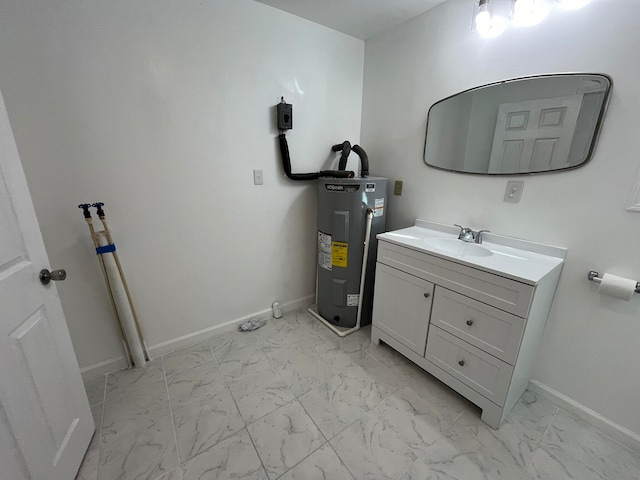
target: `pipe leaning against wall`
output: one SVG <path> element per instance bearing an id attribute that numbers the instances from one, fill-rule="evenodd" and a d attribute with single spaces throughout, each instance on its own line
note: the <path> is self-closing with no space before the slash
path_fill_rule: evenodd
<path id="1" fill-rule="evenodd" d="M 81 204 L 77 206 L 83 210 L 83 215 L 88 226 L 94 244 L 106 285 L 116 321 L 122 338 L 125 356 L 128 366 L 139 368 L 145 366 L 147 361 L 150 360 L 138 321 L 131 294 L 129 290 L 107 222 L 103 208 L 104 202 L 92 204 Z M 95 207 L 104 229 L 103 231 L 95 231 L 92 218 L 89 208 Z"/>
<path id="2" fill-rule="evenodd" d="M 101 253 L 103 260 L 109 287 L 112 293 L 119 320 L 124 331 L 129 350 L 136 368 L 145 367 L 146 361 L 141 340 L 136 325 L 132 308 L 115 259 L 113 253 L 109 252 Z M 100 247 L 105 247 L 110 245 L 105 232 L 97 232 Z"/>

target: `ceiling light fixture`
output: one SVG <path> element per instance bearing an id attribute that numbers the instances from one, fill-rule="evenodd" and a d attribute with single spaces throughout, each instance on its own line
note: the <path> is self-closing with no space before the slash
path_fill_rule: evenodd
<path id="1" fill-rule="evenodd" d="M 473 19 L 473 25 L 472 30 L 479 34 L 485 38 L 491 38 L 499 36 L 505 30 L 506 24 L 504 18 L 498 15 L 493 15 L 491 8 L 496 0 L 491 0 L 493 4 L 490 4 L 490 0 L 475 0 L 475 15 Z"/>
<path id="2" fill-rule="evenodd" d="M 491 29 L 491 15 L 489 11 L 489 0 L 479 0 L 478 9 L 475 19 L 475 23 L 478 33 L 483 34 L 483 35 L 488 34 Z"/>

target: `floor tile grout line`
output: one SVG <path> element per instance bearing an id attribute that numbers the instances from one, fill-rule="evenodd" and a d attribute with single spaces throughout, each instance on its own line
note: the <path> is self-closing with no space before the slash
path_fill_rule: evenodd
<path id="1" fill-rule="evenodd" d="M 183 369 L 175 371 L 169 374 L 166 373 L 166 367 L 164 366 L 164 362 L 165 356 L 173 354 L 177 352 L 181 349 L 165 354 L 160 357 L 163 362 L 163 368 L 166 376 L 172 376 L 182 372 L 206 363 L 212 361 L 215 357 L 212 349 L 209 343 L 207 341 L 209 348 L 209 353 L 211 354 L 211 358 L 207 360 L 202 360 L 195 364 Z M 204 341 L 194 345 L 198 345 L 205 342 Z"/>
<path id="2" fill-rule="evenodd" d="M 326 442 L 338 458 L 340 462 L 349 473 L 353 479 L 356 479 L 356 477 L 353 473 L 345 463 L 336 450 L 333 445 L 332 446 L 330 442 Z"/>
<path id="3" fill-rule="evenodd" d="M 237 405 L 228 387 L 224 383 L 223 387 L 227 392 L 234 403 L 238 412 L 243 423 L 243 427 L 242 427 L 237 430 L 232 432 L 220 439 L 215 443 L 206 449 L 186 459 L 179 464 L 181 465 L 202 454 L 226 440 L 234 436 L 243 430 L 247 428 L 248 424 L 244 420 L 239 412 Z M 184 405 L 176 410 L 179 411 L 189 409 L 202 408 L 206 399 L 197 399 L 198 403 L 191 403 Z M 222 392 L 217 392 L 214 396 L 219 394 Z"/>
<path id="4" fill-rule="evenodd" d="M 262 466 L 263 470 L 268 478 L 269 478 L 269 474 L 266 468 L 263 460 L 257 448 L 256 447 L 255 442 L 249 431 L 248 425 L 245 425 L 244 429 L 247 433 L 251 442 L 255 452 Z"/>
<path id="5" fill-rule="evenodd" d="M 313 418 L 307 411 L 303 404 L 297 399 L 300 404 L 305 412 L 311 419 L 323 436 L 327 441 L 329 443 L 344 431 L 352 425 L 361 420 L 363 415 L 360 415 L 352 421 L 348 423 L 331 437 L 327 437 L 322 431 Z M 367 409 L 363 414 L 369 413 L 373 409 Z M 318 388 L 321 386 L 326 384 L 326 382 L 319 386 L 313 388 Z"/>
<path id="6" fill-rule="evenodd" d="M 221 373 L 223 378 L 223 382 L 225 387 L 229 393 L 229 395 L 233 401 L 233 403 L 236 407 L 238 413 L 244 424 L 244 427 L 251 438 L 251 434 L 249 432 L 249 426 L 258 421 L 282 407 L 289 403 L 293 402 L 293 400 L 297 400 L 297 397 L 276 408 L 270 412 L 265 414 L 260 417 L 255 419 L 250 422 L 247 422 L 241 412 L 235 397 L 234 398 L 233 393 L 231 390 L 231 383 L 227 381 L 227 376 Z M 215 362 L 219 369 L 218 361 L 214 356 Z M 278 372 L 274 372 L 278 375 L 279 376 Z M 253 439 L 251 439 L 251 440 L 253 444 Z M 265 467 L 265 472 L 267 471 Z M 259 460 L 262 462 L 262 459 Z M 263 466 L 264 469 L 264 463 Z M 255 449 L 255 444 L 254 447 Z M 256 451 L 257 453 L 257 448 Z"/>
<path id="7" fill-rule="evenodd" d="M 240 414 L 240 415 L 245 423 L 245 427 L 249 428 L 248 427 L 263 419 L 267 416 L 275 412 L 281 408 L 298 400 L 295 398 L 279 406 L 273 410 L 250 422 L 246 422 L 243 417 L 241 413 Z M 235 399 L 231 393 L 232 400 L 233 399 L 235 404 Z M 236 407 L 240 411 L 238 407 L 236 402 Z"/>
<path id="8" fill-rule="evenodd" d="M 302 459 L 294 465 L 289 468 L 284 472 L 282 473 L 275 479 L 273 480 L 278 480 L 288 472 L 305 461 L 308 458 L 326 445 L 329 445 L 329 443 L 326 439 L 326 436 L 325 438 L 325 442 L 321 445 L 309 453 Z"/>
<path id="9" fill-rule="evenodd" d="M 161 381 L 161 379 L 155 380 L 150 382 L 145 380 L 143 383 L 136 385 L 125 385 L 123 388 L 125 391 L 107 399 L 108 377 L 106 381 L 105 394 L 105 403 L 121 397 L 134 391 L 139 390 L 152 384 Z M 133 366 L 129 368 L 123 369 L 113 372 L 106 374 L 106 376 L 111 375 L 114 373 L 122 371 L 132 371 L 136 370 Z M 159 361 L 162 365 L 162 357 L 155 357 L 154 361 Z M 142 370 L 149 367 L 145 366 L 137 370 Z M 165 376 L 163 367 L 163 378 Z M 147 362 L 147 366 L 150 362 Z"/>
<path id="10" fill-rule="evenodd" d="M 396 392 L 402 388 L 416 376 L 414 375 L 395 389 L 382 396 L 380 400 L 375 405 L 371 407 L 364 405 L 365 410 L 364 414 L 374 411 L 380 405 Z M 327 440 L 329 442 L 352 425 L 361 419 L 363 415 L 360 415 L 356 418 L 347 424 L 337 432 L 331 438 Z M 318 429 L 320 429 L 309 413 L 305 409 L 301 401 L 300 403 L 307 414 L 312 420 Z M 327 384 L 327 382 L 325 382 L 309 390 L 310 391 L 321 387 Z M 361 351 L 368 355 L 368 352 L 360 348 Z M 380 361 L 374 358 L 375 361 L 383 365 Z M 327 438 L 322 431 L 321 432 L 325 438 Z M 299 396 L 295 398 L 299 400 Z M 361 366 L 356 364 L 357 366 Z"/>
<path id="11" fill-rule="evenodd" d="M 543 432 L 535 446 L 531 451 L 531 457 L 528 463 L 524 464 L 526 468 L 533 459 L 533 454 L 537 451 L 546 436 L 548 432 L 551 428 L 556 417 L 560 411 L 560 407 L 556 406 L 556 410 L 551 417 Z"/>
<path id="12" fill-rule="evenodd" d="M 314 450 L 307 455 L 301 460 L 274 479 L 276 480 L 303 461 L 309 456 L 319 449 L 323 446 L 329 444 L 329 442 L 326 437 L 298 399 L 294 397 L 294 399 L 277 408 L 271 412 L 250 423 L 248 423 L 245 425 L 253 444 L 253 439 L 249 431 L 249 426 L 257 422 L 262 419 L 268 415 L 289 404 L 294 404 L 292 403 L 297 402 L 318 430 L 324 439 L 324 443 Z M 262 463 L 262 459 L 258 452 L 258 455 Z M 268 474 L 263 462 L 263 467 Z M 257 450 L 254 442 L 254 448 Z"/>
<path id="13" fill-rule="evenodd" d="M 165 380 L 168 380 L 180 374 L 184 374 L 184 373 L 207 364 L 208 363 L 214 363 L 215 361 L 216 367 L 216 368 L 220 368 L 217 362 L 214 357 L 213 359 L 208 360 L 195 365 L 180 371 L 167 375 L 165 373 Z"/>
<path id="14" fill-rule="evenodd" d="M 261 350 L 268 362 L 272 371 L 287 385 L 287 389 L 293 394 L 296 400 L 301 396 L 305 394 L 313 388 L 313 387 L 297 396 L 289 384 L 283 376 L 278 370 L 275 363 L 264 351 L 264 347 L 262 347 Z"/>
<path id="15" fill-rule="evenodd" d="M 296 398 L 295 401 L 298 403 L 305 413 L 309 418 L 320 433 L 325 440 L 325 443 L 328 443 L 329 439 L 327 437 L 322 431 L 319 426 L 301 402 Z"/>
<path id="16" fill-rule="evenodd" d="M 107 387 L 107 378 L 108 374 L 105 374 L 104 377 L 104 382 L 103 380 L 104 386 L 103 396 L 102 400 L 103 406 L 106 401 Z"/>
<path id="17" fill-rule="evenodd" d="M 98 456 L 96 470 L 96 479 L 99 475 L 100 466 L 100 462 L 102 454 L 102 447 L 103 449 L 102 440 L 102 427 L 104 419 L 104 415 L 106 404 L 107 373 L 105 374 L 104 383 L 104 388 L 102 406 L 100 414 L 100 423 L 99 428 L 97 433 L 98 439 L 97 437 L 98 446 L 97 444 L 98 452 Z"/>
<path id="18" fill-rule="evenodd" d="M 102 424 L 103 424 L 106 401 L 107 376 L 105 373 L 104 384 L 104 390 L 103 395 L 102 406 L 100 414 L 99 436 L 99 441 L 101 444 L 102 428 Z"/>
<path id="19" fill-rule="evenodd" d="M 175 425 L 175 420 L 173 414 L 173 408 L 171 402 L 168 385 L 168 381 L 164 364 L 164 355 L 161 358 L 162 363 L 162 367 L 165 384 L 165 389 L 169 406 L 169 410 L 173 432 L 173 436 L 175 444 L 177 461 L 179 462 L 177 466 L 181 468 L 182 464 L 177 439 L 177 433 Z"/>

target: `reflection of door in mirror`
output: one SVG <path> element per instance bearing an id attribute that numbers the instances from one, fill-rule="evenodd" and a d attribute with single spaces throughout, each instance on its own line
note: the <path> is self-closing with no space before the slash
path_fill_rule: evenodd
<path id="1" fill-rule="evenodd" d="M 593 154 L 611 90 L 611 78 L 601 74 L 552 74 L 508 80 L 467 90 L 441 100 L 431 106 L 428 113 L 424 155 L 425 162 L 432 167 L 464 173 L 499 175 L 516 175 L 567 170 L 585 164 Z"/>
<path id="2" fill-rule="evenodd" d="M 489 165 L 489 173 L 512 172 L 517 173 L 544 171 L 568 167 L 572 143 L 582 102 L 582 94 L 562 97 L 549 98 L 513 103 L 504 103 L 499 106 Z"/>

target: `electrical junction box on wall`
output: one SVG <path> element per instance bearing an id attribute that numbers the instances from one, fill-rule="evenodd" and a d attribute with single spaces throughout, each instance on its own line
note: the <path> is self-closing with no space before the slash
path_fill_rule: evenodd
<path id="1" fill-rule="evenodd" d="M 285 103 L 283 98 L 281 103 L 277 104 L 277 130 L 285 130 L 292 129 L 292 104 Z"/>

